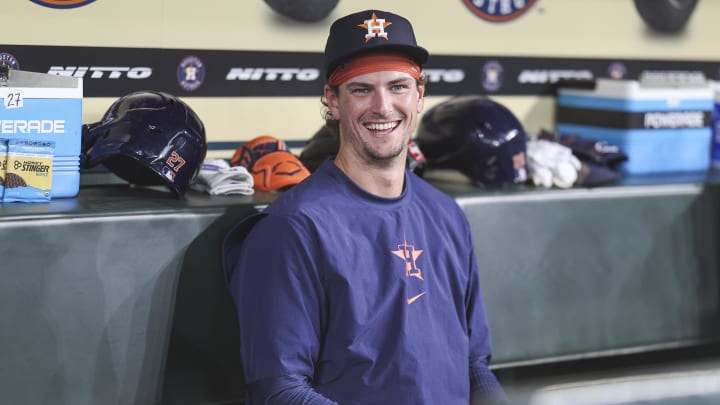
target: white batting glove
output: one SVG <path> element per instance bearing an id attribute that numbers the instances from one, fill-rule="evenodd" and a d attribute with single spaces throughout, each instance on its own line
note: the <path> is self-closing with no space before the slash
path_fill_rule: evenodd
<path id="1" fill-rule="evenodd" d="M 581 162 L 573 154 L 571 149 L 556 142 L 530 137 L 527 142 L 528 167 L 532 181 L 537 186 L 548 188 L 554 187 L 563 188 L 569 188 L 573 186 L 578 177 L 578 173 L 581 167 Z"/>

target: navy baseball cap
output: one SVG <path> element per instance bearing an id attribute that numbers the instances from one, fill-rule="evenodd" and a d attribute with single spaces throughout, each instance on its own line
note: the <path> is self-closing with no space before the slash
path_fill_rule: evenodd
<path id="1" fill-rule="evenodd" d="M 403 17 L 389 12 L 378 10 L 366 10 L 345 16 L 335 21 L 331 26 L 325 49 L 326 79 L 340 65 L 351 58 L 363 53 L 375 51 L 398 51 L 406 54 L 420 65 L 425 64 L 430 54 L 425 48 L 418 46 L 411 23 Z"/>

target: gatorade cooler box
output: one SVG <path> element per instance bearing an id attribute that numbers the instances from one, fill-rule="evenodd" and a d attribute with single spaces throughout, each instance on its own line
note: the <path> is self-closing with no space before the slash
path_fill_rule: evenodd
<path id="1" fill-rule="evenodd" d="M 81 148 L 82 104 L 83 90 L 81 78 L 77 78 L 14 70 L 6 70 L 0 73 L 0 99 L 3 104 L 0 108 L 0 138 L 29 140 L 34 141 L 52 141 L 55 145 L 52 173 L 51 198 L 75 197 L 78 193 L 80 181 L 79 165 Z"/>
<path id="2" fill-rule="evenodd" d="M 633 80 L 597 79 L 595 89 L 558 88 L 555 129 L 558 133 L 570 135 L 575 134 L 588 139 L 603 141 L 620 148 L 629 158 L 619 169 L 626 174 L 645 174 L 702 171 L 710 167 L 712 133 L 713 93 L 711 82 L 676 85 L 667 83 L 643 83 Z"/>

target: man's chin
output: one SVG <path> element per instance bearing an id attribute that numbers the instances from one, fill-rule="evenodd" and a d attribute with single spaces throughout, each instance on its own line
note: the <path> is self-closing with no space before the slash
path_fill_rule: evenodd
<path id="1" fill-rule="evenodd" d="M 375 151 L 367 155 L 370 164 L 377 167 L 391 167 L 397 162 L 404 162 L 404 157 L 403 152 L 405 151 L 401 149 L 398 151 L 394 151 L 382 153 Z"/>

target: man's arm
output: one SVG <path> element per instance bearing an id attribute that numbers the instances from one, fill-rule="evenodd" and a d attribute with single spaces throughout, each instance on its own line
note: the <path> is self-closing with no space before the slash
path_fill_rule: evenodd
<path id="1" fill-rule="evenodd" d="M 322 337 L 321 329 L 324 304 L 321 283 L 312 260 L 303 241 L 312 240 L 305 235 L 301 235 L 304 229 L 285 217 L 269 216 L 258 221 L 243 240 L 236 241 L 225 249 L 224 256 L 235 262 L 226 264 L 231 267 L 229 285 L 236 306 L 240 329 L 240 348 L 249 404 L 306 404 L 329 405 L 335 403 L 315 392 L 309 380 L 314 374 Z"/>
<path id="2" fill-rule="evenodd" d="M 496 377 L 489 368 L 487 366 L 479 368 L 470 368 L 471 396 L 470 405 L 495 405 L 505 403 L 506 399 L 504 391 L 498 381 Z"/>
<path id="3" fill-rule="evenodd" d="M 466 301 L 466 309 L 470 350 L 469 366 L 469 372 L 471 396 L 471 404 L 486 403 L 491 399 L 489 403 L 496 404 L 498 399 L 505 398 L 503 389 L 493 372 L 488 368 L 492 354 L 492 346 L 489 326 L 480 282 L 479 271 L 472 241 L 472 237 L 468 226 L 467 232 L 469 243 L 469 274 Z"/>

